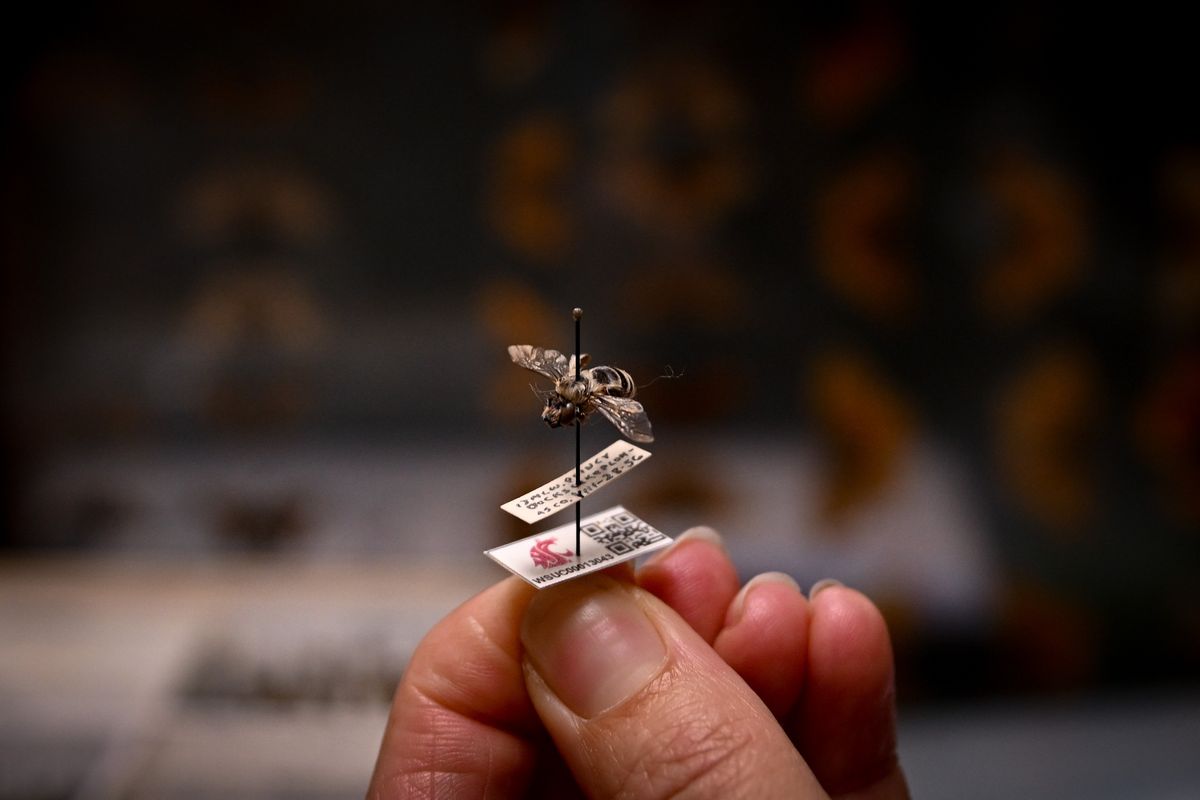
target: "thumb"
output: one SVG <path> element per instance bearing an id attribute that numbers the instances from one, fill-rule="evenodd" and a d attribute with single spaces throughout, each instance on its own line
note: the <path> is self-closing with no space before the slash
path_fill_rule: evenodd
<path id="1" fill-rule="evenodd" d="M 581 787 L 591 796 L 651 798 L 825 797 L 824 792 L 778 723 L 752 690 L 675 612 L 644 590 L 601 576 L 589 576 L 538 593 L 527 610 L 522 628 L 526 685 L 536 710 Z"/>

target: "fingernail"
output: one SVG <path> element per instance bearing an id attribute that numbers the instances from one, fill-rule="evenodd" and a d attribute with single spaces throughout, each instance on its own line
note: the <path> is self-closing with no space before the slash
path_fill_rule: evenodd
<path id="1" fill-rule="evenodd" d="M 621 703 L 639 690 L 660 671 L 667 658 L 667 650 L 657 630 L 633 596 L 634 589 L 603 577 L 579 579 L 539 593 L 531 603 L 522 625 L 522 638 L 530 664 L 564 704 L 581 717 L 590 718 Z"/>
<path id="2" fill-rule="evenodd" d="M 725 547 L 722 536 L 713 528 L 706 526 L 697 526 L 689 529 L 682 534 L 675 540 L 674 544 L 678 544 L 684 542 L 697 540 L 707 542 L 723 550 Z"/>
<path id="3" fill-rule="evenodd" d="M 828 588 L 838 586 L 844 586 L 841 582 L 832 578 L 828 578 L 817 581 L 810 589 L 808 595 L 809 600 L 812 601 L 816 597 L 818 593 Z"/>
<path id="4" fill-rule="evenodd" d="M 726 549 L 722 537 L 715 529 L 707 526 L 697 526 L 689 529 L 674 539 L 671 545 L 664 550 L 654 555 L 647 563 L 652 563 L 662 560 L 675 551 L 686 542 L 701 541 L 706 542 L 726 553 Z"/>
<path id="5" fill-rule="evenodd" d="M 730 608 L 731 624 L 736 624 L 743 616 L 746 599 L 755 588 L 764 584 L 780 584 L 788 586 L 799 592 L 802 591 L 800 587 L 792 577 L 782 572 L 772 571 L 757 575 L 745 584 L 735 597 Z"/>

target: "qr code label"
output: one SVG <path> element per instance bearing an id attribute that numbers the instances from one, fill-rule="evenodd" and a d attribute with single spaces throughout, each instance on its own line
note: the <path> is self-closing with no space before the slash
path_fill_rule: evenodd
<path id="1" fill-rule="evenodd" d="M 580 520 L 579 543 L 577 548 L 575 523 L 571 523 L 486 551 L 487 556 L 536 587 L 541 588 L 608 567 L 667 546 L 673 541 L 667 536 L 622 507 L 618 506 Z"/>
<path id="2" fill-rule="evenodd" d="M 614 554 L 624 555 L 664 540 L 666 536 L 629 512 L 621 511 L 594 523 L 582 527 L 582 532 Z"/>

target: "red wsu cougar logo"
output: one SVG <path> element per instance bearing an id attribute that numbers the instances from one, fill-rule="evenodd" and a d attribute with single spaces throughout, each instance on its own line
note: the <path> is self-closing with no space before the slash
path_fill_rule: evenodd
<path id="1" fill-rule="evenodd" d="M 559 566 L 569 563 L 570 558 L 573 554 L 569 549 L 564 553 L 557 553 L 550 548 L 557 543 L 556 537 L 550 537 L 543 539 L 537 539 L 530 551 L 530 556 L 534 564 L 541 568 L 546 568 Z"/>

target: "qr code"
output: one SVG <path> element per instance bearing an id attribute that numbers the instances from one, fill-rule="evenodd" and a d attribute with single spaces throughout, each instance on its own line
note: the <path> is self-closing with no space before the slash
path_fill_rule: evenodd
<path id="1" fill-rule="evenodd" d="M 666 539 L 665 535 L 630 513 L 621 512 L 584 526 L 580 529 L 594 540 L 616 555 L 624 555 L 648 545 Z"/>

